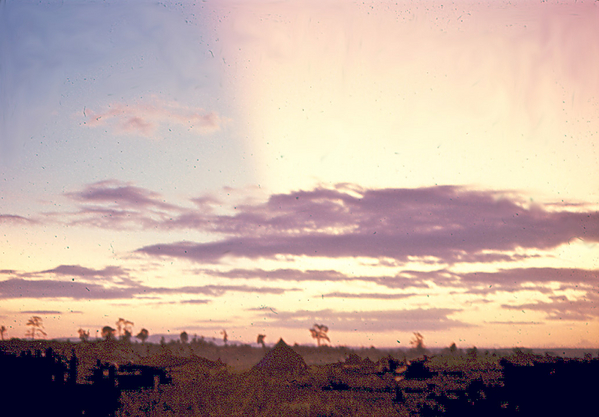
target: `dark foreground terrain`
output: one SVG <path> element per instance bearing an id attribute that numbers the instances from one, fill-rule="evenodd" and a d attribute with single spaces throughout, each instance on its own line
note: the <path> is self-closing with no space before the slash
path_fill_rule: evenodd
<path id="1" fill-rule="evenodd" d="M 14 340 L 0 342 L 0 398 L 5 416 L 37 416 L 41 415 L 86 416 L 383 416 L 536 416 L 592 415 L 588 410 L 596 410 L 598 388 L 599 360 L 588 354 L 583 358 L 565 358 L 548 354 L 538 355 L 526 350 L 451 352 L 447 350 L 431 355 L 417 355 L 413 351 L 290 346 L 281 341 L 273 348 L 242 346 L 219 346 L 199 339 L 189 343 L 148 344 L 102 341 L 74 343 L 51 341 Z"/>

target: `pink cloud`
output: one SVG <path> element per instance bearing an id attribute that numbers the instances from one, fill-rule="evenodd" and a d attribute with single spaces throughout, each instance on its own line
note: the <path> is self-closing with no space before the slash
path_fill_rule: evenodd
<path id="1" fill-rule="evenodd" d="M 151 136 L 156 128 L 155 124 L 144 120 L 143 118 L 136 116 L 124 121 L 120 124 L 121 131 L 125 132 L 138 133 L 144 136 Z"/>
<path id="2" fill-rule="evenodd" d="M 135 134 L 146 137 L 153 137 L 160 126 L 168 126 L 177 125 L 200 134 L 208 134 L 219 130 L 227 120 L 214 111 L 209 112 L 201 108 L 195 108 L 183 106 L 175 102 L 165 102 L 154 100 L 148 103 L 136 103 L 132 104 L 116 103 L 109 104 L 106 110 L 97 112 L 93 110 L 85 108 L 83 113 L 86 120 L 82 123 L 89 127 L 96 127 L 108 124 L 113 127 L 117 133 Z"/>

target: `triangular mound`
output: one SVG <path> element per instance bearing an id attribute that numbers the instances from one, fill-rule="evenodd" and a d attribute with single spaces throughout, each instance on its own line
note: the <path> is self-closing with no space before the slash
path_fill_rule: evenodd
<path id="1" fill-rule="evenodd" d="M 267 353 L 259 363 L 254 366 L 253 370 L 272 375 L 285 375 L 291 373 L 302 373 L 307 370 L 307 366 L 303 358 L 284 342 L 281 338 L 273 349 Z"/>

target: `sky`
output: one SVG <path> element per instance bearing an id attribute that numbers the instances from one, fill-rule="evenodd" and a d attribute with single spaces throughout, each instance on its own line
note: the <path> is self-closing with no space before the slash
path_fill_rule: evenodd
<path id="1" fill-rule="evenodd" d="M 326 324 L 331 345 L 409 348 L 414 331 L 422 333 L 426 347 L 559 347 L 599 348 L 599 43 L 599 1 L 401 1 L 395 2 L 309 1 L 26 1 L 0 0 L 0 321 L 9 337 L 25 337 L 30 316 L 41 316 L 48 338 L 75 337 L 80 327 L 93 335 L 124 318 L 154 334 L 217 337 L 224 328 L 233 342 L 254 343 L 260 333 L 272 344 L 282 337 L 289 343 L 316 344 L 308 330 L 315 324 Z"/>

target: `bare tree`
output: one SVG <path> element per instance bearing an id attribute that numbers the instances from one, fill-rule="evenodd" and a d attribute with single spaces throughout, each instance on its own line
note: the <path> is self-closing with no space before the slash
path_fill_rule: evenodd
<path id="1" fill-rule="evenodd" d="M 115 338 L 115 329 L 109 326 L 105 326 L 102 328 L 101 335 L 106 341 L 114 340 Z"/>
<path id="2" fill-rule="evenodd" d="M 78 330 L 79 337 L 82 342 L 84 342 L 88 341 L 90 334 L 89 329 L 88 331 L 82 330 L 84 329 L 80 328 Z"/>
<path id="3" fill-rule="evenodd" d="M 4 334 L 7 330 L 7 328 L 3 325 L 1 325 L 0 328 L 1 339 L 4 340 Z"/>
<path id="4" fill-rule="evenodd" d="M 135 336 L 137 339 L 141 340 L 142 344 L 148 339 L 149 335 L 148 329 L 142 328 L 139 333 Z"/>
<path id="5" fill-rule="evenodd" d="M 131 339 L 130 338 L 132 334 L 132 327 L 134 323 L 130 321 L 120 317 L 116 323 L 117 328 L 119 337 L 126 341 L 128 336 L 129 339 Z M 128 331 L 128 335 L 127 334 Z"/>
<path id="6" fill-rule="evenodd" d="M 325 325 L 314 324 L 313 328 L 309 329 L 311 334 L 312 338 L 315 338 L 317 340 L 317 344 L 320 348 L 322 342 L 320 341 L 325 340 L 330 342 L 329 336 L 328 338 L 327 334 L 328 330 L 329 330 L 327 326 Z"/>
<path id="7" fill-rule="evenodd" d="M 420 355 L 424 354 L 426 353 L 426 349 L 423 342 L 424 338 L 422 334 L 418 332 L 413 332 L 414 336 L 410 343 L 413 347 L 412 349 L 415 354 Z"/>
<path id="8" fill-rule="evenodd" d="M 257 344 L 261 344 L 263 349 L 264 347 L 265 349 L 265 344 L 264 340 L 266 336 L 267 335 L 259 334 L 257 337 Z"/>
<path id="9" fill-rule="evenodd" d="M 32 316 L 28 321 L 26 324 L 27 326 L 31 326 L 31 329 L 26 332 L 26 336 L 29 336 L 33 339 L 31 340 L 35 339 L 36 332 L 44 336 L 48 335 L 46 334 L 44 330 L 43 321 L 40 316 Z"/>
<path id="10" fill-rule="evenodd" d="M 122 328 L 124 324 L 125 320 L 126 319 L 121 318 L 120 317 L 116 323 L 117 331 L 118 338 L 119 337 L 120 337 L 122 332 Z"/>

